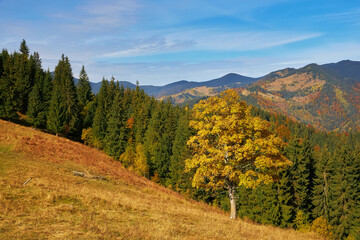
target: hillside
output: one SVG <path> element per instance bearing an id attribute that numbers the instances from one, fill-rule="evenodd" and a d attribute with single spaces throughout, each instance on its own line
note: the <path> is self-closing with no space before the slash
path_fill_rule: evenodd
<path id="1" fill-rule="evenodd" d="M 319 239 L 315 235 L 298 233 L 293 230 L 285 230 L 269 226 L 256 225 L 242 220 L 233 221 L 229 220 L 228 215 L 220 210 L 185 198 L 148 180 L 128 171 L 120 164 L 101 152 L 69 140 L 40 132 L 36 130 L 0 120 L 0 239 L 161 239 Z M 103 176 L 107 180 L 85 178 L 74 176 L 73 171 L 85 172 L 89 176 Z M 29 177 L 33 178 L 24 186 L 23 184 Z"/>
<path id="2" fill-rule="evenodd" d="M 243 98 L 250 103 L 270 111 L 285 114 L 298 121 L 311 125 L 320 130 L 333 131 L 346 131 L 360 128 L 360 81 L 356 79 L 345 77 L 334 71 L 326 67 L 315 64 L 311 64 L 299 69 L 286 69 L 274 72 L 269 74 L 242 92 Z"/>

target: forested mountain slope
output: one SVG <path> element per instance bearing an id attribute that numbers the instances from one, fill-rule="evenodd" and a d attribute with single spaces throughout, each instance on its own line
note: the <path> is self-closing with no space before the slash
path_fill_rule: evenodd
<path id="1" fill-rule="evenodd" d="M 245 101 L 270 111 L 285 114 L 296 120 L 309 124 L 320 130 L 333 131 L 331 130 L 347 131 L 353 129 L 359 129 L 360 125 L 360 79 L 345 77 L 341 75 L 342 71 L 337 70 L 337 72 L 326 67 L 315 64 L 311 64 L 299 69 L 293 69 L 289 68 L 271 73 L 241 92 Z"/>

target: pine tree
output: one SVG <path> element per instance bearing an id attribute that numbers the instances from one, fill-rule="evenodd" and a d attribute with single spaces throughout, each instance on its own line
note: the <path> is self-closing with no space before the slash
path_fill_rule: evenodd
<path id="1" fill-rule="evenodd" d="M 53 83 L 54 81 L 54 87 L 60 90 L 64 108 L 65 112 L 64 111 L 64 116 L 63 129 L 65 134 L 69 135 L 76 136 L 80 135 L 80 126 L 79 109 L 75 86 L 72 74 L 71 66 L 68 58 L 62 55 L 61 59 L 55 69 L 54 78 Z"/>
<path id="2" fill-rule="evenodd" d="M 101 143 L 103 143 L 103 141 L 107 132 L 107 123 L 108 105 L 107 100 L 108 90 L 109 84 L 104 78 L 101 85 L 100 90 L 96 97 L 96 109 L 92 126 L 93 130 L 94 138 Z M 102 146 L 98 146 L 96 147 L 102 148 Z"/>
<path id="3" fill-rule="evenodd" d="M 8 54 L 7 50 L 2 50 L 1 55 L 2 67 L 2 71 L 0 77 L 0 117 L 7 119 L 18 119 L 17 110 L 17 96 L 16 92 L 15 61 L 14 59 L 15 57 Z"/>
<path id="4" fill-rule="evenodd" d="M 180 191 L 180 189 L 184 190 L 191 187 L 191 182 L 189 176 L 189 174 L 184 172 L 185 168 L 185 160 L 190 157 L 190 151 L 186 144 L 192 133 L 189 127 L 190 117 L 190 112 L 187 110 L 185 110 L 185 113 L 179 118 L 175 134 L 175 138 L 174 143 L 172 149 L 172 155 L 170 158 L 169 174 L 169 178 L 166 185 L 171 185 L 173 189 Z"/>
<path id="5" fill-rule="evenodd" d="M 281 221 L 280 226 L 282 227 L 286 227 L 290 226 L 291 227 L 296 215 L 295 194 L 293 183 L 293 178 L 290 169 L 283 171 L 280 174 L 281 179 L 280 177 L 278 184 L 277 182 L 278 192 L 279 192 L 278 197 L 280 205 L 281 217 Z"/>
<path id="6" fill-rule="evenodd" d="M 24 39 L 20 47 L 21 54 L 14 54 L 15 58 L 15 79 L 16 79 L 15 83 L 16 105 L 17 110 L 22 113 L 26 113 L 27 108 L 28 104 L 28 97 L 34 83 L 34 79 L 31 76 L 31 67 L 29 61 L 29 50 Z"/>
<path id="7" fill-rule="evenodd" d="M 53 84 L 53 80 L 51 72 L 50 73 L 49 69 L 44 73 L 43 84 L 41 90 L 43 98 L 44 108 L 45 115 L 47 115 L 49 110 L 50 102 L 52 96 Z"/>
<path id="8" fill-rule="evenodd" d="M 314 164 L 312 147 L 309 141 L 301 139 L 295 139 L 289 143 L 287 150 L 287 156 L 289 160 L 293 162 L 293 166 L 290 169 L 293 179 L 295 199 L 295 203 L 298 209 L 302 210 L 306 218 L 311 218 L 311 214 L 313 206 L 311 201 L 312 199 L 313 182 L 314 174 L 314 169 L 313 164 Z"/>
<path id="9" fill-rule="evenodd" d="M 93 100 L 92 95 L 92 90 L 88 76 L 85 70 L 84 66 L 82 66 L 79 77 L 79 81 L 77 85 L 77 93 L 80 107 L 81 105 L 82 107 L 82 108 L 88 104 L 89 102 Z"/>
<path id="10" fill-rule="evenodd" d="M 49 111 L 47 118 L 47 129 L 48 129 L 57 135 L 62 132 L 64 127 L 65 111 L 62 98 L 61 93 L 59 89 L 55 88 L 50 102 Z"/>
<path id="11" fill-rule="evenodd" d="M 77 87 L 77 93 L 78 99 L 82 125 L 83 128 L 87 128 L 91 126 L 92 122 L 92 118 L 94 117 L 95 112 L 94 97 L 93 99 L 92 89 L 86 72 L 84 66 L 82 66 L 82 68 L 80 72 L 79 81 Z"/>
<path id="12" fill-rule="evenodd" d="M 316 169 L 314 182 L 313 197 L 313 203 L 314 207 L 313 212 L 313 219 L 323 216 L 328 222 L 329 218 L 329 181 L 331 173 L 330 170 L 330 154 L 326 145 L 322 150 L 318 158 L 316 165 Z"/>
<path id="13" fill-rule="evenodd" d="M 342 239 L 346 238 L 350 234 L 352 229 L 356 228 L 355 224 L 359 222 L 359 214 L 358 210 L 360 191 L 358 187 L 359 173 L 359 164 L 351 153 L 351 150 L 347 144 L 345 144 L 336 151 L 335 155 L 335 159 L 332 163 L 333 174 L 331 176 L 329 184 L 330 188 L 329 213 L 330 223 L 333 227 L 333 231 L 337 238 Z"/>
<path id="14" fill-rule="evenodd" d="M 20 51 L 22 55 L 30 56 L 29 55 L 30 52 L 25 40 L 23 39 L 20 45 Z"/>
<path id="15" fill-rule="evenodd" d="M 35 127 L 40 128 L 44 128 L 46 125 L 46 117 L 45 106 L 40 88 L 39 84 L 35 84 L 30 94 L 29 99 L 29 104 L 28 108 L 27 115 L 31 120 L 31 122 Z"/>
<path id="16" fill-rule="evenodd" d="M 107 133 L 104 141 L 106 145 L 105 150 L 109 155 L 114 157 L 115 159 L 119 159 L 120 155 L 125 151 L 127 141 L 126 136 L 127 138 L 127 130 L 125 126 L 124 111 L 122 107 L 122 103 L 121 98 L 119 92 L 115 98 L 110 112 L 109 117 L 107 128 Z"/>

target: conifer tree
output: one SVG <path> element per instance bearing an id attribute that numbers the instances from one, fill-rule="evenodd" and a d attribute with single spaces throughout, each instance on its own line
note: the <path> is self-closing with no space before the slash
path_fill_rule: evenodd
<path id="1" fill-rule="evenodd" d="M 2 71 L 0 77 L 0 117 L 7 119 L 17 119 L 18 117 L 17 112 L 16 114 L 17 108 L 17 103 L 16 84 L 14 56 L 10 55 L 7 50 L 3 49 L 1 53 L 2 65 Z"/>
<path id="2" fill-rule="evenodd" d="M 55 69 L 54 78 L 53 83 L 54 81 L 54 87 L 60 91 L 62 99 L 64 110 L 63 129 L 65 134 L 70 135 L 76 136 L 76 135 L 80 134 L 80 126 L 79 109 L 75 86 L 72 74 L 71 66 L 68 58 L 62 55 L 61 59 Z"/>
<path id="3" fill-rule="evenodd" d="M 48 129 L 57 135 L 62 132 L 64 127 L 65 111 L 62 98 L 61 93 L 59 89 L 55 88 L 50 102 L 49 111 L 47 119 L 47 129 Z"/>
<path id="4" fill-rule="evenodd" d="M 313 164 L 314 164 L 312 147 L 309 141 L 301 139 L 295 139 L 289 143 L 287 150 L 287 156 L 289 160 L 293 162 L 293 166 L 289 169 L 292 172 L 295 195 L 295 203 L 298 209 L 302 210 L 306 218 L 311 218 L 311 212 L 313 207 L 311 202 L 312 198 L 313 181 L 314 175 L 314 171 Z"/>
<path id="5" fill-rule="evenodd" d="M 45 116 L 46 115 L 47 115 L 49 110 L 50 102 L 52 96 L 53 84 L 53 78 L 51 73 L 49 69 L 44 73 L 43 84 L 41 90 L 43 99 Z"/>
<path id="6" fill-rule="evenodd" d="M 107 132 L 107 119 L 108 109 L 107 109 L 109 104 L 107 102 L 108 89 L 109 85 L 107 81 L 103 78 L 99 93 L 97 94 L 96 101 L 96 109 L 92 126 L 93 130 L 94 137 L 101 143 L 102 143 L 104 139 Z M 96 146 L 101 148 L 103 146 Z"/>
<path id="7" fill-rule="evenodd" d="M 46 115 L 44 103 L 42 95 L 39 84 L 35 84 L 30 94 L 29 99 L 29 104 L 27 114 L 30 119 L 31 119 L 31 122 L 35 127 L 42 128 L 46 126 Z"/>
<path id="8" fill-rule="evenodd" d="M 293 220 L 294 222 L 296 212 L 295 199 L 295 194 L 292 173 L 290 169 L 283 171 L 280 174 L 281 178 L 280 178 L 278 183 L 277 183 L 279 195 L 278 196 L 280 206 L 281 214 L 281 221 L 280 225 L 281 227 L 285 227 L 292 226 Z"/>
<path id="9" fill-rule="evenodd" d="M 330 154 L 326 145 L 321 151 L 318 158 L 316 165 L 316 169 L 314 182 L 313 197 L 313 203 L 314 207 L 313 211 L 314 219 L 323 216 L 328 222 L 329 218 L 329 181 L 331 173 L 330 170 Z"/>
<path id="10" fill-rule="evenodd" d="M 115 98 L 110 112 L 109 117 L 107 128 L 107 133 L 104 141 L 106 145 L 105 150 L 109 155 L 114 157 L 115 159 L 119 159 L 120 155 L 125 151 L 127 139 L 126 140 L 127 135 L 126 131 L 124 115 L 124 110 L 122 107 L 122 103 L 120 93 L 118 93 Z"/>
<path id="11" fill-rule="evenodd" d="M 84 66 L 82 66 L 82 68 L 80 72 L 79 81 L 77 87 L 77 93 L 78 99 L 82 125 L 83 128 L 87 128 L 91 126 L 92 122 L 92 119 L 94 116 L 96 108 L 95 107 L 94 98 L 92 93 L 92 89 L 86 72 Z"/>
<path id="12" fill-rule="evenodd" d="M 34 80 L 31 76 L 31 69 L 29 61 L 29 50 L 24 39 L 20 47 L 21 54 L 14 54 L 15 58 L 15 79 L 16 79 L 15 83 L 16 105 L 17 110 L 22 113 L 26 113 L 27 108 L 28 104 L 28 97 L 34 83 Z"/>
<path id="13" fill-rule="evenodd" d="M 179 118 L 176 129 L 174 143 L 172 149 L 172 155 L 170 158 L 169 175 L 169 179 L 166 185 L 171 185 L 175 190 L 190 188 L 191 186 L 191 182 L 188 174 L 184 172 L 185 168 L 185 160 L 190 157 L 190 151 L 186 143 L 190 137 L 192 133 L 189 127 L 190 117 L 190 111 L 185 109 L 185 113 Z"/>
<path id="14" fill-rule="evenodd" d="M 20 45 L 20 51 L 22 55 L 30 56 L 29 55 L 30 52 L 25 40 L 23 39 Z"/>
<path id="15" fill-rule="evenodd" d="M 357 228 L 356 223 L 359 223 L 360 216 L 358 210 L 360 192 L 358 187 L 359 173 L 359 164 L 351 153 L 351 150 L 347 144 L 345 144 L 338 149 L 335 154 L 335 161 L 333 161 L 331 167 L 335 170 L 331 176 L 329 185 L 330 187 L 329 213 L 330 223 L 333 227 L 333 231 L 337 238 L 343 239 L 350 235 L 352 229 Z"/>
<path id="16" fill-rule="evenodd" d="M 87 105 L 89 102 L 93 100 L 92 97 L 92 90 L 88 76 L 85 70 L 84 66 L 82 66 L 79 77 L 79 81 L 77 85 L 77 94 L 79 102 L 79 105 L 83 107 Z"/>

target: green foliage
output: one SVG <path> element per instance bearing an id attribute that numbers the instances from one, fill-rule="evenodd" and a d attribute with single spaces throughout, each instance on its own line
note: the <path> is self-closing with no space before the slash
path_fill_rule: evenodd
<path id="1" fill-rule="evenodd" d="M 60 90 L 56 89 L 55 89 L 50 102 L 49 111 L 47 118 L 47 129 L 48 129 L 54 133 L 58 134 L 63 132 L 65 116 L 65 108 L 63 103 L 61 94 Z"/>
<path id="2" fill-rule="evenodd" d="M 36 83 L 32 90 L 29 97 L 29 104 L 27 112 L 27 116 L 31 119 L 31 123 L 36 127 L 40 128 L 44 128 L 46 125 L 46 119 L 45 104 L 40 90 L 40 86 Z"/>
<path id="3" fill-rule="evenodd" d="M 352 154 L 348 145 L 343 145 L 335 153 L 335 159 L 337 160 L 332 162 L 333 173 L 330 179 L 330 191 L 331 197 L 329 203 L 330 209 L 329 214 L 330 224 L 334 226 L 333 231 L 336 237 L 340 239 L 346 238 L 354 227 L 358 227 L 360 217 L 359 212 L 359 201 L 360 191 L 358 187 L 360 169 L 359 168 L 359 164 L 358 156 L 356 157 Z"/>
<path id="4" fill-rule="evenodd" d="M 127 130 L 125 126 L 124 112 L 125 112 L 122 106 L 121 97 L 119 92 L 115 98 L 110 112 L 107 127 L 107 133 L 104 141 L 106 145 L 105 150 L 108 154 L 116 159 L 118 159 L 125 150 L 127 141 Z"/>

